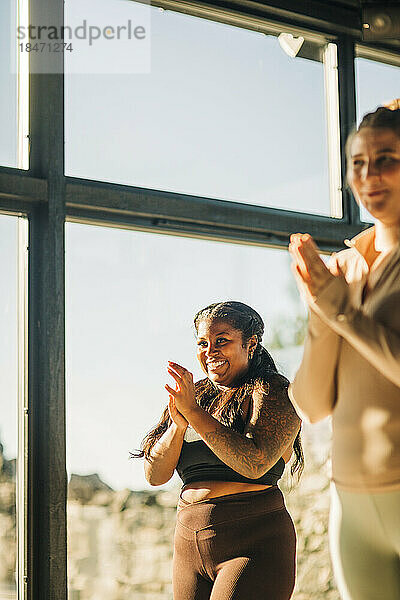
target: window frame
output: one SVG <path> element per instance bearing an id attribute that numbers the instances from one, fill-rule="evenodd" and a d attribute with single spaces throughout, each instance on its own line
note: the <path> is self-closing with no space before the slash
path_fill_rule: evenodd
<path id="1" fill-rule="evenodd" d="M 64 225 L 68 221 L 241 243 L 285 248 L 291 231 L 310 231 L 323 251 L 340 250 L 343 239 L 351 237 L 370 225 L 361 223 L 358 208 L 349 190 L 343 188 L 343 215 L 341 219 L 153 190 L 64 176 L 64 84 L 62 58 L 60 53 L 60 74 L 35 75 L 34 62 L 40 59 L 31 54 L 29 123 L 30 127 L 30 162 L 28 170 L 0 166 L 0 212 L 29 217 L 28 283 L 28 413 L 27 550 L 26 578 L 19 582 L 18 599 L 38 600 L 42 598 L 67 599 L 66 507 L 67 481 L 65 461 L 65 300 L 64 277 L 65 270 Z M 343 182 L 345 170 L 344 143 L 356 120 L 354 57 L 356 44 L 361 45 L 359 9 L 352 0 L 345 3 L 298 0 L 258 2 L 241 0 L 201 3 L 170 0 L 156 0 L 155 5 L 217 20 L 230 18 L 243 26 L 262 22 L 275 23 L 334 37 L 338 53 L 339 111 L 341 142 L 341 169 Z M 31 0 L 30 9 L 33 17 L 45 10 L 53 24 L 63 25 L 64 0 Z M 375 45 L 376 51 L 389 51 L 400 57 L 400 47 L 395 43 Z"/>

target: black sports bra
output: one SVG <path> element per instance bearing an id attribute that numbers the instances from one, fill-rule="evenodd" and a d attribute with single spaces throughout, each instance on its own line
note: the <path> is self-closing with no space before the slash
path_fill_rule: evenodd
<path id="1" fill-rule="evenodd" d="M 252 479 L 241 475 L 229 467 L 217 457 L 201 438 L 194 429 L 189 426 L 186 431 L 178 463 L 176 469 L 184 485 L 198 481 L 217 481 L 238 482 L 269 485 L 275 485 L 281 477 L 284 471 L 285 464 L 282 457 L 278 461 L 271 469 L 258 479 Z"/>

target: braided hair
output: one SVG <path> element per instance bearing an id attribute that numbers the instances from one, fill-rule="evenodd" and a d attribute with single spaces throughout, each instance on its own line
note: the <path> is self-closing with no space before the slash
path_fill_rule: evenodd
<path id="1" fill-rule="evenodd" d="M 249 368 L 243 377 L 230 390 L 222 390 L 207 377 L 195 383 L 196 402 L 205 410 L 210 412 L 218 400 L 218 409 L 212 413 L 219 418 L 221 423 L 243 433 L 244 425 L 244 415 L 242 411 L 244 400 L 249 397 L 255 388 L 261 384 L 265 388 L 273 387 L 274 391 L 286 392 L 289 382 L 283 375 L 279 374 L 273 358 L 262 344 L 262 337 L 264 333 L 264 324 L 260 315 L 253 309 L 244 303 L 232 301 L 214 303 L 200 310 L 194 317 L 194 326 L 196 334 L 201 320 L 223 320 L 242 333 L 242 342 L 244 347 L 252 336 L 257 336 L 257 345 L 249 361 Z M 144 457 L 151 461 L 151 450 L 171 424 L 168 407 L 166 407 L 159 422 L 143 439 L 140 450 L 131 454 L 132 457 Z M 299 431 L 293 446 L 295 455 L 291 468 L 291 473 L 300 476 L 304 466 L 304 460 Z"/>
<path id="2" fill-rule="evenodd" d="M 249 361 L 249 367 L 242 379 L 236 382 L 236 386 L 222 392 L 208 377 L 196 383 L 196 400 L 201 407 L 207 410 L 217 397 L 219 408 L 217 414 L 221 423 L 239 431 L 243 431 L 244 416 L 242 412 L 243 401 L 250 396 L 255 388 L 259 386 L 270 388 L 285 394 L 290 382 L 283 375 L 279 373 L 272 356 L 262 344 L 262 339 L 264 332 L 264 323 L 259 313 L 249 306 L 241 302 L 233 301 L 226 301 L 211 304 L 198 312 L 194 318 L 194 325 L 197 332 L 200 322 L 204 320 L 219 320 L 227 322 L 234 328 L 242 332 L 242 342 L 244 347 L 252 336 L 257 336 L 257 345 Z M 304 459 L 299 431 L 293 446 L 295 456 L 291 468 L 292 476 L 296 471 L 299 477 L 304 467 Z"/>

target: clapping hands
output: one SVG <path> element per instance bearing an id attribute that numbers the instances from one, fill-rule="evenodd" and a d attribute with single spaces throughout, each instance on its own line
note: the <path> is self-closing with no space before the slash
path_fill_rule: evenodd
<path id="1" fill-rule="evenodd" d="M 168 392 L 170 397 L 170 404 L 172 401 L 172 411 L 175 416 L 174 408 L 187 422 L 189 413 L 198 408 L 195 397 L 195 390 L 192 373 L 180 365 L 169 360 L 167 370 L 169 374 L 175 381 L 175 389 L 166 383 L 165 388 Z M 170 410 L 171 418 L 176 422 Z"/>
<path id="2" fill-rule="evenodd" d="M 333 273 L 329 270 L 319 255 L 317 247 L 309 234 L 296 233 L 291 235 L 290 240 L 289 249 L 292 259 L 292 267 L 300 292 L 303 293 L 308 303 L 312 303 L 321 292 L 335 277 L 341 274 L 339 267 L 337 265 Z"/>

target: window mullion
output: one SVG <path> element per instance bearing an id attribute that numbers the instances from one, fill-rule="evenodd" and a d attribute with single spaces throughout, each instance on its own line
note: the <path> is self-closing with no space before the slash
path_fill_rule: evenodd
<path id="1" fill-rule="evenodd" d="M 356 125 L 356 103 L 355 80 L 355 44 L 354 39 L 348 36 L 340 36 L 338 40 L 338 68 L 339 102 L 340 135 L 341 155 L 341 165 L 343 188 L 342 192 L 343 204 L 343 219 L 349 224 L 358 226 L 361 222 L 359 208 L 350 191 L 346 183 L 346 165 L 345 146 L 347 138 Z"/>

